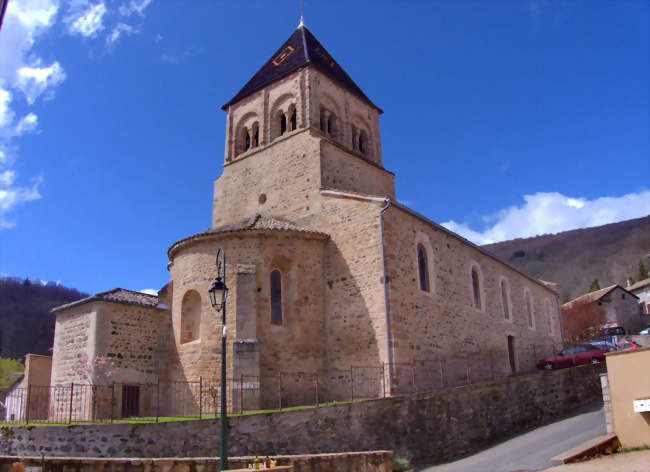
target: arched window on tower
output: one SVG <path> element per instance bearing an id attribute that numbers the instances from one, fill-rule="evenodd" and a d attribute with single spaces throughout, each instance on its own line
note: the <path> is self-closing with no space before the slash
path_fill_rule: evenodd
<path id="1" fill-rule="evenodd" d="M 294 106 L 293 105 L 290 109 L 290 130 L 293 131 L 297 129 L 297 125 L 296 110 Z"/>
<path id="2" fill-rule="evenodd" d="M 481 293 L 480 281 L 480 277 L 478 268 L 474 265 L 471 272 L 472 283 L 473 297 L 473 304 L 475 309 L 481 310 L 482 306 Z"/>
<path id="3" fill-rule="evenodd" d="M 429 292 L 430 290 L 429 271 L 427 253 L 423 245 L 418 243 L 417 250 L 418 267 L 419 285 L 421 291 Z"/>
<path id="4" fill-rule="evenodd" d="M 270 290 L 271 312 L 271 323 L 274 324 L 281 325 L 283 321 L 282 298 L 282 273 L 277 269 L 271 270 L 270 279 Z"/>
<path id="5" fill-rule="evenodd" d="M 255 128 L 254 126 L 253 141 L 253 147 L 255 147 L 259 146 L 259 126 L 256 124 Z"/>
<path id="6" fill-rule="evenodd" d="M 283 135 L 287 130 L 287 119 L 285 114 L 283 113 L 281 113 L 280 120 L 280 135 Z"/>
<path id="7" fill-rule="evenodd" d="M 507 282 L 505 280 L 501 280 L 500 287 L 501 285 L 501 296 L 503 312 L 504 319 L 509 320 L 510 318 L 510 312 Z"/>
<path id="8" fill-rule="evenodd" d="M 244 151 L 246 151 L 250 149 L 251 145 L 251 140 L 250 133 L 248 129 L 244 128 Z"/>
<path id="9" fill-rule="evenodd" d="M 326 108 L 321 106 L 320 115 L 320 127 L 321 131 L 331 138 L 336 140 L 337 134 L 337 122 L 336 115 L 330 110 Z"/>
<path id="10" fill-rule="evenodd" d="M 181 307 L 180 338 L 180 343 L 185 343 L 197 340 L 199 339 L 200 332 L 201 310 L 201 299 L 199 293 L 193 290 L 189 290 L 184 296 L 182 300 Z"/>

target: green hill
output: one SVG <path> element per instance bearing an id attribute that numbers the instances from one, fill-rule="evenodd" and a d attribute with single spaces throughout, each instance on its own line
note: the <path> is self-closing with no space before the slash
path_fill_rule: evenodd
<path id="1" fill-rule="evenodd" d="M 598 279 L 601 288 L 616 283 L 625 286 L 627 276 L 633 277 L 637 274 L 640 260 L 649 268 L 648 259 L 650 252 L 650 216 L 596 227 L 575 230 L 525 239 L 516 239 L 483 246 L 483 248 L 527 274 L 535 278 L 557 283 L 561 286 L 561 301 L 565 302 L 587 292 L 593 279 Z"/>
<path id="2" fill-rule="evenodd" d="M 51 355 L 54 333 L 54 316 L 49 312 L 53 307 L 73 301 L 88 296 L 78 291 L 50 282 L 44 285 L 40 282 L 32 282 L 27 279 L 23 280 L 14 278 L 0 278 L 0 357 L 17 359 L 22 361 L 25 354 L 30 353 L 46 355 Z"/>

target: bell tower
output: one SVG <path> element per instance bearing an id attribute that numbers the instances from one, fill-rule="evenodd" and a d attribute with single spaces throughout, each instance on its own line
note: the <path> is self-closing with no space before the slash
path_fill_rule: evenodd
<path id="1" fill-rule="evenodd" d="M 221 108 L 227 113 L 225 149 L 223 174 L 215 180 L 212 225 L 217 228 L 259 214 L 297 221 L 305 218 L 319 210 L 318 192 L 324 188 L 394 197 L 393 174 L 383 169 L 378 117 L 382 112 L 363 92 L 301 21 L 298 28 L 231 100 Z"/>

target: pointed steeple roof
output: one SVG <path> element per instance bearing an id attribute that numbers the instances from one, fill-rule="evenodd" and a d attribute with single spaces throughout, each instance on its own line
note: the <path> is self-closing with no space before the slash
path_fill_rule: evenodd
<path id="1" fill-rule="evenodd" d="M 307 65 L 311 65 L 332 79 L 362 100 L 381 112 L 383 111 L 372 103 L 363 92 L 308 29 L 304 25 L 303 21 L 288 39 L 271 57 L 262 67 L 230 101 L 223 105 L 222 109 L 226 110 L 228 106 L 246 97 L 268 85 Z"/>

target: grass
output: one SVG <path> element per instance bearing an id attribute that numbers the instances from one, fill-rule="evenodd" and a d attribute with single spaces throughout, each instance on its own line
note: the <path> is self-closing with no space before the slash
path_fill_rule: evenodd
<path id="1" fill-rule="evenodd" d="M 200 419 L 198 416 L 159 416 L 156 420 L 156 417 L 134 417 L 111 420 L 91 421 L 72 421 L 71 423 L 60 421 L 61 422 L 54 421 L 28 422 L 22 421 L 10 422 L 0 421 L 0 426 L 8 427 L 19 426 L 69 426 L 99 424 L 125 424 L 148 423 L 198 420 L 201 419 L 215 419 L 221 416 L 215 413 L 209 414 L 202 414 Z M 234 417 L 277 412 L 282 411 L 291 411 L 346 404 L 361 402 L 368 399 L 359 398 L 351 401 L 336 401 L 324 403 L 286 407 L 279 409 L 271 409 L 249 410 L 241 412 L 236 412 L 228 413 L 228 417 Z"/>

